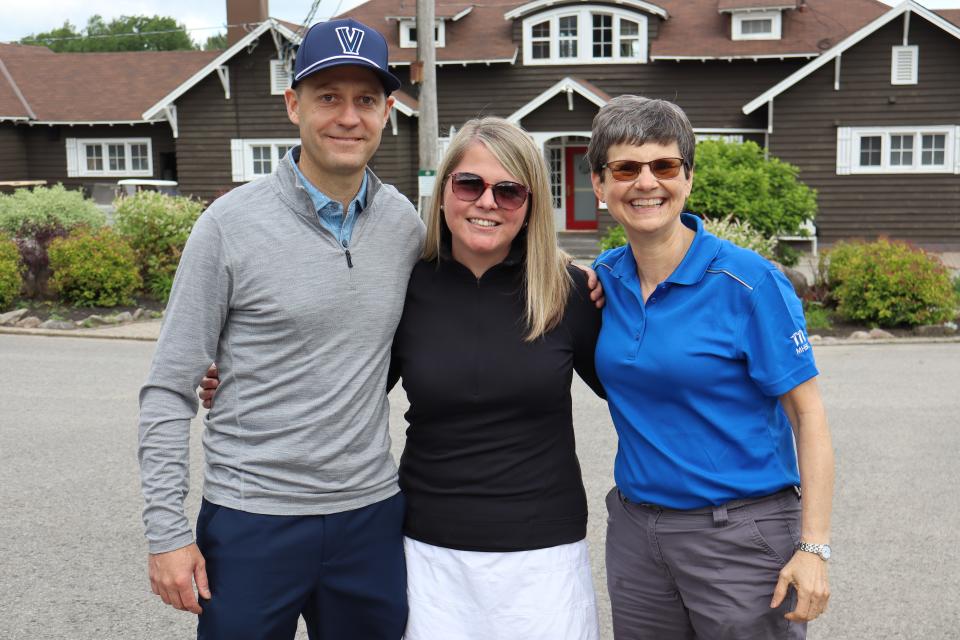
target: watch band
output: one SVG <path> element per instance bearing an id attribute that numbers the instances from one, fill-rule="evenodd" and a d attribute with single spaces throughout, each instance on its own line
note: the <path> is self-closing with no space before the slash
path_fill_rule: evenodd
<path id="1" fill-rule="evenodd" d="M 831 555 L 831 549 L 829 545 L 825 544 L 820 544 L 801 542 L 796 546 L 797 550 L 815 554 L 825 561 L 830 559 Z"/>

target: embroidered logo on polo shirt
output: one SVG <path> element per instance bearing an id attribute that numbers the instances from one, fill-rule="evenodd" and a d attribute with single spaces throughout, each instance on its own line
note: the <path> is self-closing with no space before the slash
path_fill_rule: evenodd
<path id="1" fill-rule="evenodd" d="M 795 352 L 798 356 L 811 349 L 811 347 L 803 330 L 798 330 L 790 336 L 795 348 Z"/>
<path id="2" fill-rule="evenodd" d="M 362 30 L 352 27 L 337 27 L 336 31 L 339 42 L 344 54 L 353 55 L 359 55 L 362 42 L 365 34 Z"/>

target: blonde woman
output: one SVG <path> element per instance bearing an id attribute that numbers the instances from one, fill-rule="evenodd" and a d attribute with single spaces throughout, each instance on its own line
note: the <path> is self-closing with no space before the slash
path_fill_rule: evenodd
<path id="1" fill-rule="evenodd" d="M 574 445 L 570 385 L 574 369 L 597 393 L 601 393 L 592 358 L 601 316 L 589 298 L 585 274 L 568 266 L 556 247 L 546 168 L 540 151 L 522 130 L 500 118 L 472 119 L 458 132 L 439 168 L 422 260 L 414 267 L 393 349 L 391 385 L 399 375 L 410 402 L 406 446 L 400 462 L 400 483 L 407 501 L 405 528 L 410 612 L 406 640 L 489 638 L 534 640 L 597 639 L 597 616 L 586 542 L 587 505 Z"/>
<path id="2" fill-rule="evenodd" d="M 388 389 L 400 379 L 410 402 L 407 437 L 399 472 L 407 509 L 404 528 L 410 611 L 405 640 L 595 640 L 600 636 L 586 540 L 587 504 L 574 442 L 570 388 L 573 370 L 602 396 L 592 359 L 601 321 L 584 272 L 569 265 L 556 245 L 545 160 L 528 135 L 516 126 L 496 117 L 468 121 L 454 138 L 439 168 L 422 258 L 413 269 L 394 342 Z M 209 407 L 217 385 L 215 368 L 209 371 L 200 396 Z"/>

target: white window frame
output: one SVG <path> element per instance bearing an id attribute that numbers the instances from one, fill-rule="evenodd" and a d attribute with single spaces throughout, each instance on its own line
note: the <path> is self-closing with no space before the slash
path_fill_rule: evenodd
<path id="1" fill-rule="evenodd" d="M 960 174 L 960 125 L 931 125 L 927 126 L 892 127 L 838 127 L 838 136 L 837 173 L 842 175 L 847 174 L 905 174 L 928 173 L 949 173 Z M 943 135 L 945 140 L 944 151 L 944 163 L 935 165 L 922 165 L 923 143 L 923 135 Z M 912 165 L 891 165 L 891 136 L 909 135 L 913 135 Z M 861 139 L 867 137 L 881 137 L 881 164 L 877 166 L 864 166 L 860 164 L 860 151 Z"/>
<path id="2" fill-rule="evenodd" d="M 271 95 L 283 95 L 286 88 L 290 87 L 292 83 L 292 73 L 289 72 L 284 61 L 279 59 L 273 59 L 269 61 L 270 63 L 270 81 Z"/>
<path id="3" fill-rule="evenodd" d="M 905 46 L 893 46 L 891 54 L 891 85 L 913 85 L 918 84 L 918 69 L 919 47 L 916 45 L 909 45 Z M 910 55 L 911 68 L 909 77 L 904 78 L 898 75 L 898 58 L 901 54 Z"/>
<path id="4" fill-rule="evenodd" d="M 712 133 L 695 133 L 695 142 L 698 143 L 707 140 L 717 140 L 729 143 L 744 143 L 744 135 L 736 133 L 732 134 Z"/>
<path id="5" fill-rule="evenodd" d="M 296 138 L 288 138 L 282 139 L 273 138 L 269 139 L 231 139 L 232 176 L 233 182 L 247 182 L 270 174 L 268 173 L 255 173 L 254 168 L 253 147 L 270 146 L 271 173 L 276 170 L 278 163 L 284 158 L 280 153 L 279 147 L 292 147 L 300 144 L 300 140 Z"/>
<path id="6" fill-rule="evenodd" d="M 65 142 L 67 161 L 67 177 L 143 177 L 148 178 L 153 176 L 153 161 L 152 140 L 148 138 L 67 138 Z M 109 170 L 109 145 L 124 145 L 124 170 Z M 132 170 L 132 145 L 147 145 L 147 169 Z M 103 170 L 91 170 L 87 168 L 86 157 L 86 147 L 98 147 L 102 150 Z"/>
<path id="7" fill-rule="evenodd" d="M 565 146 L 557 144 L 549 144 L 544 147 L 544 154 L 546 163 L 548 170 L 548 183 L 551 193 L 551 203 L 552 209 L 556 212 L 564 212 L 566 199 L 565 184 Z M 558 168 L 555 172 L 552 162 L 551 155 L 555 153 L 558 155 Z M 554 199 L 554 189 L 557 188 L 558 196 L 560 203 L 558 207 Z M 555 178 L 559 178 L 559 182 L 555 182 Z"/>
<path id="8" fill-rule="evenodd" d="M 577 6 L 568 5 L 533 15 L 525 19 L 522 24 L 524 65 L 619 64 L 635 64 L 648 62 L 648 19 L 646 15 L 610 6 L 595 5 Z M 613 17 L 612 57 L 593 57 L 593 22 L 591 17 L 595 14 L 605 14 Z M 577 57 L 559 57 L 559 18 L 577 15 Z M 638 24 L 639 57 L 621 57 L 620 52 L 621 41 L 620 26 L 621 18 Z M 533 44 L 532 26 L 548 21 L 550 25 L 550 58 L 532 58 Z M 636 39 L 631 35 L 630 40 Z M 537 40 L 543 42 L 542 38 Z"/>
<path id="9" fill-rule="evenodd" d="M 416 39 L 412 39 L 410 35 L 411 31 L 416 28 L 416 20 L 401 20 L 399 23 L 399 42 L 401 48 L 417 48 L 417 43 Z M 435 19 L 435 47 L 440 48 L 445 47 L 445 20 L 441 19 Z"/>
<path id="10" fill-rule="evenodd" d="M 771 10 L 769 11 L 751 11 L 735 12 L 731 14 L 731 27 L 732 31 L 731 40 L 780 40 L 782 37 L 782 12 L 779 10 Z M 743 24 L 745 21 L 760 20 L 765 20 L 769 18 L 772 22 L 772 29 L 770 33 L 747 34 L 743 32 Z"/>

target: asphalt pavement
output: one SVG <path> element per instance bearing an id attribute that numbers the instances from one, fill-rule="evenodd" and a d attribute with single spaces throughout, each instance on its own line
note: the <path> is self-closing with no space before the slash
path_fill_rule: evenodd
<path id="1" fill-rule="evenodd" d="M 146 374 L 154 346 L 152 342 L 0 334 L 0 594 L 0 639 L 152 640 L 195 637 L 193 616 L 167 608 L 148 591 L 136 455 L 137 391 Z M 836 555 L 830 564 L 833 595 L 828 615 L 810 626 L 810 640 L 898 639 L 943 640 L 960 638 L 960 503 L 957 458 L 960 447 L 960 342 L 845 345 L 816 347 L 837 456 L 837 484 L 832 541 Z M 612 638 L 603 572 L 604 495 L 611 485 L 616 439 L 604 404 L 577 380 L 573 391 L 579 453 L 591 509 L 589 536 L 605 640 Z M 405 402 L 398 387 L 391 396 L 394 454 L 402 448 Z M 201 423 L 194 421 L 192 478 L 201 479 L 199 440 Z M 188 499 L 189 513 L 195 518 L 199 490 Z"/>

